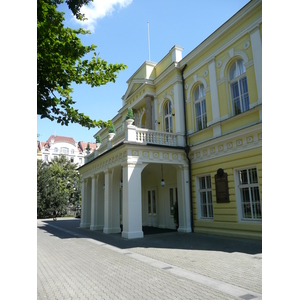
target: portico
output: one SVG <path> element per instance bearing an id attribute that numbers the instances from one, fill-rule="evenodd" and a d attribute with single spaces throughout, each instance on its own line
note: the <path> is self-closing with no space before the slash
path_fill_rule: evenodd
<path id="1" fill-rule="evenodd" d="M 188 166 L 183 148 L 177 145 L 177 135 L 169 134 L 169 138 L 164 138 L 164 143 L 168 143 L 172 140 L 174 145 L 170 146 L 155 144 L 150 144 L 144 141 L 134 142 L 129 139 L 140 136 L 135 131 L 141 130 L 134 126 L 128 125 L 123 133 L 124 140 L 110 149 L 95 157 L 79 169 L 83 178 L 82 187 L 82 210 L 80 227 L 92 230 L 103 230 L 105 234 L 120 233 L 122 224 L 122 237 L 130 239 L 143 237 L 142 225 L 164 228 L 175 228 L 172 212 L 172 205 L 178 200 L 179 224 L 178 232 L 191 232 L 188 172 Z M 150 134 L 154 140 L 154 133 L 150 130 L 144 129 L 144 137 Z M 160 170 L 164 170 L 163 174 L 165 183 L 163 188 L 161 184 L 162 175 Z M 158 143 L 163 143 L 161 137 Z M 130 135 L 130 131 L 135 133 Z"/>

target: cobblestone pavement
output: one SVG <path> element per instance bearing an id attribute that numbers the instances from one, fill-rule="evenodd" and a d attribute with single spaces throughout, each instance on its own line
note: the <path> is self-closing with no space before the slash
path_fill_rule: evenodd
<path id="1" fill-rule="evenodd" d="M 261 299 L 261 242 L 254 241 L 219 238 L 196 234 L 163 233 L 146 236 L 142 239 L 128 240 L 122 238 L 118 234 L 106 235 L 99 231 L 92 231 L 79 228 L 79 219 L 64 219 L 55 222 L 51 220 L 38 220 L 37 225 L 37 299 Z"/>

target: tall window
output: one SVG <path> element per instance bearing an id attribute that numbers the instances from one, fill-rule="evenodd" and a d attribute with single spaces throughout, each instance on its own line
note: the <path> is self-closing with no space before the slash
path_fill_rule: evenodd
<path id="1" fill-rule="evenodd" d="M 232 101 L 233 105 L 234 115 L 236 115 L 248 110 L 249 108 L 249 99 L 247 81 L 246 72 L 244 64 L 244 61 L 241 59 L 234 62 L 229 71 L 229 76 L 231 93 Z"/>
<path id="2" fill-rule="evenodd" d="M 240 191 L 242 217 L 242 219 L 253 220 L 258 220 L 262 219 L 261 204 L 259 189 L 258 178 L 257 172 L 256 168 L 248 168 L 250 169 L 245 169 L 238 171 L 239 184 L 238 187 Z"/>
<path id="3" fill-rule="evenodd" d="M 58 152 L 58 148 L 56 146 L 54 149 L 55 154 L 56 153 Z"/>
<path id="4" fill-rule="evenodd" d="M 207 121 L 206 104 L 204 88 L 204 86 L 205 85 L 201 84 L 195 89 L 194 96 L 195 107 L 196 125 L 196 129 L 197 131 L 207 128 Z"/>
<path id="5" fill-rule="evenodd" d="M 199 178 L 199 183 L 200 189 L 199 188 L 200 197 L 200 214 L 201 218 L 213 218 L 213 210 L 212 195 L 211 180 L 211 176 L 204 176 Z"/>
<path id="6" fill-rule="evenodd" d="M 165 131 L 168 132 L 173 132 L 172 119 L 172 110 L 171 103 L 172 102 L 168 101 L 167 102 L 164 109 L 165 126 Z"/>

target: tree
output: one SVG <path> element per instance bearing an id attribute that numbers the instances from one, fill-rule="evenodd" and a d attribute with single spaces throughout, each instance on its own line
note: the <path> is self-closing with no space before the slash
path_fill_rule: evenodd
<path id="1" fill-rule="evenodd" d="M 88 128 L 102 127 L 106 127 L 111 123 L 100 120 L 96 121 L 91 119 L 83 113 L 78 112 L 73 106 L 76 102 L 72 98 L 71 94 L 73 90 L 71 87 L 71 83 L 81 84 L 85 82 L 92 87 L 103 85 L 109 82 L 115 82 L 118 72 L 128 67 L 123 64 L 109 64 L 94 53 L 91 60 L 84 59 L 84 56 L 92 52 L 96 49 L 96 45 L 87 46 L 83 46 L 79 37 L 80 34 L 85 35 L 91 32 L 82 28 L 75 30 L 63 27 L 64 13 L 57 11 L 57 6 L 65 1 L 63 0 L 37 0 L 37 114 L 44 118 L 55 120 L 62 125 L 67 125 L 74 122 Z M 86 19 L 80 12 L 80 8 L 93 0 L 65 0 L 74 15 L 81 20 Z"/>
<path id="2" fill-rule="evenodd" d="M 48 163 L 38 160 L 37 165 L 37 214 L 38 218 L 45 217 L 49 217 L 52 213 L 53 209 L 56 209 L 61 216 L 67 213 L 67 208 L 71 206 L 74 207 L 77 205 L 79 197 L 79 176 L 76 170 L 77 165 L 67 160 L 65 156 L 61 156 L 60 158 L 56 158 Z"/>

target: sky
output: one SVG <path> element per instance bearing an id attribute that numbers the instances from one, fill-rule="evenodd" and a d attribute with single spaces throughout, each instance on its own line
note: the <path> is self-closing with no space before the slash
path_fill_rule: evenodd
<path id="1" fill-rule="evenodd" d="M 93 88 L 85 84 L 79 85 L 74 84 L 73 98 L 76 102 L 75 108 L 84 113 L 93 119 L 106 121 L 112 119 L 122 106 L 122 97 L 127 89 L 127 81 L 133 74 L 149 57 L 149 46 L 150 48 L 150 61 L 159 62 L 169 51 L 175 45 L 181 46 L 183 50 L 183 57 L 189 53 L 240 9 L 250 1 L 246 0 L 212 0 L 208 1 L 198 0 L 189 0 L 185 1 L 179 0 L 154 0 L 150 1 L 132 0 L 96 0 L 87 7 L 84 12 L 88 20 L 80 23 L 75 19 L 66 4 L 59 5 L 57 10 L 65 12 L 65 27 L 76 28 L 82 27 L 91 30 L 91 34 L 82 36 L 81 40 L 84 45 L 97 45 L 96 53 L 109 63 L 124 63 L 128 69 L 119 72 L 116 82 Z M 73 137 L 75 141 L 95 142 L 94 136 L 99 129 L 95 128 L 88 129 L 76 124 L 70 124 L 66 126 L 62 126 L 55 121 L 44 119 L 37 115 L 37 128 L 38 140 L 45 141 L 53 134 L 64 136 Z M 149 24 L 149 40 L 148 37 L 148 22 Z"/>

